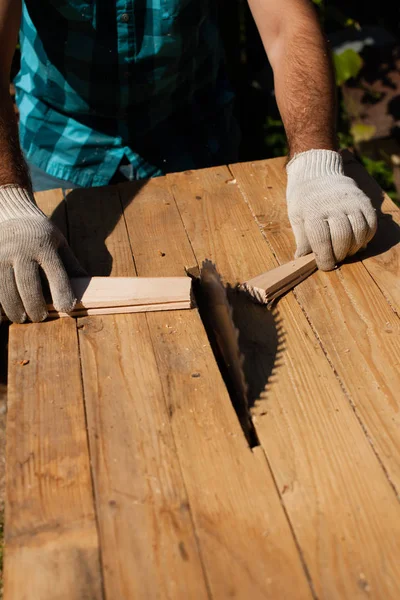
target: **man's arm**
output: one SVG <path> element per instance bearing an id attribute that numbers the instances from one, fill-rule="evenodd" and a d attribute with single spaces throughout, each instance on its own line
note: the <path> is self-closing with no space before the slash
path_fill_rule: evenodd
<path id="1" fill-rule="evenodd" d="M 369 199 L 357 186 L 351 178 L 345 176 L 341 156 L 337 153 L 335 85 L 331 58 L 311 0 L 248 0 L 257 25 L 274 74 L 275 95 L 288 140 L 291 159 L 287 166 L 288 181 L 286 193 L 289 217 L 297 243 L 297 257 L 314 251 L 319 268 L 329 270 L 349 255 L 354 254 L 368 243 L 375 234 L 377 223 L 376 214 Z"/>
<path id="2" fill-rule="evenodd" d="M 9 90 L 11 64 L 16 45 L 21 16 L 21 0 L 0 0 L 0 197 L 0 306 L 11 321 L 22 322 L 28 317 L 33 321 L 41 321 L 47 317 L 47 309 L 42 290 L 41 271 L 45 274 L 49 284 L 55 308 L 61 312 L 71 312 L 76 301 L 68 276 L 81 272 L 79 265 L 62 234 L 48 219 L 37 206 L 33 197 L 28 171 L 20 147 L 17 125 Z"/>
<path id="3" fill-rule="evenodd" d="M 0 0 L 0 154 L 1 158 L 0 165 L 0 185 L 11 184 L 18 184 L 25 188 L 30 189 L 30 182 L 27 168 L 21 152 L 16 119 L 12 101 L 9 93 L 11 65 L 16 46 L 21 16 L 21 0 Z"/>
<path id="4" fill-rule="evenodd" d="M 256 22 L 274 74 L 274 84 L 277 103 L 285 128 L 291 156 L 310 149 L 322 149 L 337 150 L 335 130 L 336 98 L 332 63 L 325 39 L 319 24 L 315 9 L 310 0 L 249 0 L 249 4 Z"/>

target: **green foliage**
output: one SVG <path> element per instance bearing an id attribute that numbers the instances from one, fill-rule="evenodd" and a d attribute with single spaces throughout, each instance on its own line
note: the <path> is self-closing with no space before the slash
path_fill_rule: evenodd
<path id="1" fill-rule="evenodd" d="M 333 57 L 334 65 L 335 69 L 336 83 L 339 87 L 347 81 L 353 78 L 357 77 L 363 65 L 363 61 L 358 53 L 351 49 L 347 49 L 338 54 L 334 52 Z"/>
<path id="2" fill-rule="evenodd" d="M 375 160 L 362 155 L 361 160 L 364 166 L 369 173 L 377 182 L 384 191 L 394 200 L 398 200 L 394 184 L 393 170 L 385 160 Z"/>
<path id="3" fill-rule="evenodd" d="M 265 142 L 270 151 L 270 155 L 274 157 L 284 156 L 284 155 L 288 154 L 288 149 L 287 140 L 282 120 L 267 116 L 266 122 L 264 127 L 266 131 Z"/>
<path id="4" fill-rule="evenodd" d="M 376 126 L 360 123 L 355 123 L 350 127 L 350 132 L 353 138 L 355 144 L 359 144 L 361 142 L 365 142 L 370 140 L 374 137 L 376 130 Z"/>

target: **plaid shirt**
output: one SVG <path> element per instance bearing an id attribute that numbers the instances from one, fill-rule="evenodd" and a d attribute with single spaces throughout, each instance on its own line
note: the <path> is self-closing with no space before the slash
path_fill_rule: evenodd
<path id="1" fill-rule="evenodd" d="M 20 33 L 21 67 L 15 81 L 17 102 L 20 115 L 20 135 L 22 148 L 31 162 L 51 175 L 83 186 L 102 185 L 109 182 L 124 157 L 133 165 L 135 178 L 151 177 L 170 171 L 201 167 L 229 160 L 229 149 L 233 146 L 234 124 L 228 109 L 233 96 L 224 74 L 222 54 L 218 32 L 215 0 L 55 0 L 25 0 Z"/>

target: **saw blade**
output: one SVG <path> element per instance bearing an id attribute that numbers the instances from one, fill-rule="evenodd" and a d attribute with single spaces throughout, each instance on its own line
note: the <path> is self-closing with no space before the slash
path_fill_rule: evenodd
<path id="1" fill-rule="evenodd" d="M 204 315 L 214 335 L 216 344 L 227 372 L 230 381 L 233 394 L 232 401 L 243 430 L 249 442 L 251 442 L 254 431 L 249 411 L 247 393 L 248 388 L 243 368 L 244 357 L 241 353 L 239 345 L 239 332 L 235 326 L 233 318 L 233 311 L 228 299 L 227 291 L 215 266 L 210 260 L 205 260 L 201 267 L 199 278 Z"/>

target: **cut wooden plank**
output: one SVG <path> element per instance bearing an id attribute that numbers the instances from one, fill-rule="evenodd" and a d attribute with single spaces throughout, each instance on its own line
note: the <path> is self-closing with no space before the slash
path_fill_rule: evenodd
<path id="1" fill-rule="evenodd" d="M 145 315 L 136 314 L 85 318 L 78 321 L 81 356 L 94 484 L 101 543 L 106 598 L 181 599 L 193 598 L 206 599 L 208 593 L 191 516 L 154 353 Z M 73 247 L 79 258 L 85 253 L 85 268 L 101 275 L 101 268 L 121 276 L 134 276 L 135 271 L 119 200 L 114 188 L 96 191 L 95 200 L 84 193 L 85 211 L 79 212 L 79 195 L 74 191 L 74 205 L 67 197 L 68 214 Z M 101 232 L 101 236 L 92 240 L 97 251 L 86 252 L 93 231 Z M 101 221 L 117 225 L 115 230 L 104 229 Z M 111 261 L 96 259 L 105 255 L 103 244 Z M 93 212 L 85 212 L 88 205 Z M 101 239 L 107 231 L 107 240 Z"/>
<path id="2" fill-rule="evenodd" d="M 345 152 L 344 157 L 345 169 L 347 174 L 355 179 L 358 184 L 372 200 L 379 216 L 379 228 L 374 240 L 370 243 L 365 253 L 362 254 L 363 263 L 389 302 L 393 310 L 400 315 L 400 209 L 382 190 L 350 152 Z"/>
<path id="3" fill-rule="evenodd" d="M 75 307 L 69 314 L 56 311 L 52 304 L 48 304 L 49 318 L 62 317 L 74 317 L 91 315 L 114 314 L 155 311 L 191 309 L 193 304 L 191 289 L 191 279 L 187 277 L 164 277 L 152 278 L 124 277 L 86 277 L 84 278 L 71 278 L 71 284 L 77 298 L 77 302 Z M 8 319 L 2 312 L 2 318 Z"/>
<path id="4" fill-rule="evenodd" d="M 390 308 L 387 302 L 362 263 L 355 260 L 350 264 L 346 264 L 334 272 L 326 273 L 319 271 L 296 288 L 296 297 L 310 320 L 333 366 L 338 374 L 358 417 L 362 422 L 394 486 L 400 491 L 400 439 L 399 435 L 400 419 L 399 403 L 400 375 L 399 365 L 400 347 L 400 321 Z M 285 173 L 283 160 L 276 159 L 266 162 L 258 162 L 232 166 L 232 170 L 251 209 L 264 229 L 268 244 L 280 261 L 285 262 L 293 256 L 295 247 L 293 234 L 287 217 L 285 199 Z M 400 255 L 400 248 L 398 244 L 391 252 Z M 389 277 L 386 281 L 388 291 L 392 290 Z M 379 225 L 385 228 L 385 219 Z M 386 199 L 386 206 L 390 206 L 390 200 Z M 386 237 L 383 230 L 381 236 Z"/>
<path id="5" fill-rule="evenodd" d="M 78 300 L 77 308 L 123 307 L 150 304 L 164 304 L 182 302 L 190 306 L 191 296 L 191 279 L 187 277 L 156 277 L 152 278 L 140 277 L 94 277 L 90 278 L 72 278 L 71 283 Z"/>
<path id="6" fill-rule="evenodd" d="M 310 275 L 316 270 L 316 262 L 314 253 L 303 257 L 300 257 L 267 272 L 259 275 L 243 283 L 241 287 L 261 303 L 267 303 L 272 299 L 276 298 L 283 293 L 289 290 Z"/>
<path id="7" fill-rule="evenodd" d="M 5 535 L 6 545 L 4 576 L 4 600 L 21 600 L 31 598 L 39 600 L 102 599 L 102 582 L 87 442 L 76 329 L 73 321 L 62 320 L 42 324 L 12 325 L 10 329 L 8 391 L 6 507 Z M 62 216 L 63 206 L 58 205 L 61 198 L 59 191 L 42 193 L 38 198 L 39 205 L 47 212 L 57 211 Z"/>
<path id="8" fill-rule="evenodd" d="M 266 302 L 269 303 L 279 298 L 288 291 L 293 289 L 306 278 L 314 273 L 316 269 L 313 269 L 308 272 L 304 273 L 297 278 L 291 281 L 286 285 L 284 287 L 280 288 L 275 292 L 266 296 Z"/>
<path id="9" fill-rule="evenodd" d="M 185 482 L 196 531 L 212 597 L 217 598 L 312 598 L 295 544 L 261 448 L 249 450 L 211 351 L 208 340 L 196 310 L 177 313 L 147 313 L 147 318 Z M 130 239 L 139 276 L 161 276 L 167 273 L 181 274 L 185 265 L 193 265 L 195 259 L 165 177 L 151 180 L 138 194 L 134 185 L 125 184 L 120 187 Z M 156 247 L 162 248 L 165 255 L 161 261 L 154 253 Z M 282 564 L 287 575 L 282 574 Z"/>
<path id="10" fill-rule="evenodd" d="M 250 302 L 234 309 L 235 320 L 241 331 L 240 340 L 245 357 L 245 368 L 250 386 L 260 391 L 253 413 L 257 433 L 265 450 L 315 591 L 317 598 L 363 598 L 367 592 L 374 598 L 396 598 L 400 583 L 399 558 L 400 508 L 395 495 L 340 385 L 293 294 L 289 294 L 278 304 L 282 329 L 274 376 L 269 378 L 274 355 L 273 333 L 268 332 L 269 311 Z M 233 178 L 227 168 L 219 167 L 203 171 L 168 176 L 184 224 L 198 261 L 212 257 L 225 280 L 234 283 L 238 278 L 243 281 L 265 269 L 265 262 L 273 262 L 273 256 L 236 185 L 226 185 Z M 241 166 L 232 167 L 236 180 L 240 182 Z M 277 188 L 277 183 L 270 179 L 266 184 Z M 263 212 L 269 211 L 269 204 L 264 204 Z M 273 229 L 278 230 L 280 223 L 275 223 Z M 260 196 L 260 187 L 253 194 Z M 394 523 L 396 534 L 391 531 Z"/>
<path id="11" fill-rule="evenodd" d="M 53 310 L 49 312 L 49 319 L 60 318 L 74 317 L 78 318 L 88 316 L 104 315 L 125 314 L 166 311 L 185 310 L 193 307 L 186 302 L 171 302 L 164 304 L 150 304 L 130 306 L 94 308 L 88 309 L 75 309 L 70 313 L 57 312 Z"/>
<path id="12" fill-rule="evenodd" d="M 112 310 L 102 313 L 100 309 L 124 308 L 132 309 L 125 312 L 135 312 L 135 308 L 140 312 L 155 310 L 168 310 L 170 304 L 172 308 L 191 308 L 192 304 L 191 287 L 191 279 L 187 277 L 165 277 L 151 278 L 129 277 L 91 277 L 87 278 L 71 278 L 71 284 L 77 298 L 77 304 L 71 314 L 73 316 L 85 309 L 97 309 L 95 314 L 112 314 Z M 56 312 L 51 304 L 48 311 Z"/>

